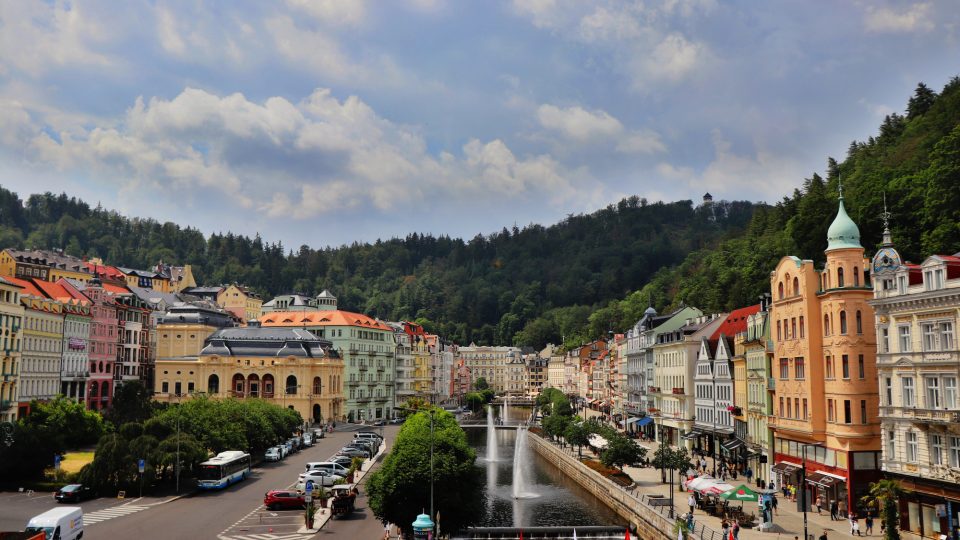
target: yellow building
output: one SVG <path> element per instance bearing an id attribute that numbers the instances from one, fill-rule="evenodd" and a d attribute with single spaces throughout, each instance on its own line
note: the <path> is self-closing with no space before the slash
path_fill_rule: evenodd
<path id="1" fill-rule="evenodd" d="M 209 337 L 198 359 L 157 359 L 154 391 L 156 400 L 168 402 L 176 400 L 176 396 L 191 396 L 201 393 L 213 398 L 264 399 L 281 406 L 296 410 L 310 423 L 318 423 L 341 417 L 343 376 L 344 364 L 330 342 L 302 329 L 246 327 L 220 329 Z"/>
<path id="2" fill-rule="evenodd" d="M 21 287 L 0 277 L 0 352 L 2 352 L 2 361 L 0 361 L 0 422 L 9 422 L 15 420 L 17 416 L 18 389 L 17 385 L 20 363 L 21 331 L 24 314 L 24 308 L 20 302 Z"/>
<path id="3" fill-rule="evenodd" d="M 244 321 L 257 320 L 262 314 L 262 307 L 263 301 L 257 294 L 243 286 L 233 284 L 226 287 L 218 293 L 216 303 L 222 307 Z"/>
<path id="4" fill-rule="evenodd" d="M 426 340 L 421 336 L 414 336 L 414 342 L 411 348 L 411 352 L 414 362 L 414 387 L 416 395 L 423 398 L 428 399 L 433 390 L 432 386 L 431 363 L 432 358 L 429 346 Z"/>
<path id="5" fill-rule="evenodd" d="M 61 278 L 68 278 L 86 282 L 93 278 L 93 275 L 81 259 L 58 252 L 39 250 L 24 251 L 11 249 L 4 249 L 0 254 L 0 275 L 25 279 L 30 278 L 35 278 L 46 281 L 55 282 Z"/>
<path id="6" fill-rule="evenodd" d="M 155 356 L 159 360 L 196 359 L 199 355 L 204 346 L 206 339 L 218 329 L 234 326 L 231 314 L 197 304 L 174 305 L 157 321 L 156 338 L 157 347 Z"/>

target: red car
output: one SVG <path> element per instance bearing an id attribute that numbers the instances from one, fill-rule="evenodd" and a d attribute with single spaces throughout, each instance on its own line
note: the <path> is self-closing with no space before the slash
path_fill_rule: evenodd
<path id="1" fill-rule="evenodd" d="M 265 494 L 264 500 L 264 504 L 269 510 L 286 509 L 301 509 L 305 507 L 305 502 L 304 495 L 292 490 L 271 490 Z"/>

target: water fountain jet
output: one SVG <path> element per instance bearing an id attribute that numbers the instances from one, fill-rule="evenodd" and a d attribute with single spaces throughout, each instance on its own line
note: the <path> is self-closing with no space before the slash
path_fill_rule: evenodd
<path id="1" fill-rule="evenodd" d="M 513 466 L 513 479 L 512 486 L 514 499 L 534 498 L 540 496 L 536 493 L 529 490 L 533 484 L 530 467 L 531 466 L 527 438 L 527 433 L 526 426 L 518 426 L 516 443 Z"/>
<path id="2" fill-rule="evenodd" d="M 497 437 L 494 418 L 493 407 L 489 405 L 488 409 L 487 420 L 487 460 L 490 462 L 494 462 L 498 461 Z"/>

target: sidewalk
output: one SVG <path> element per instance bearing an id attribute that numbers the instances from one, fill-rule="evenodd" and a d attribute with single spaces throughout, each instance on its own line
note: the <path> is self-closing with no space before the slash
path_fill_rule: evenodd
<path id="1" fill-rule="evenodd" d="M 739 540 L 793 540 L 795 536 L 801 539 L 803 534 L 803 514 L 796 509 L 798 503 L 779 497 L 778 511 L 773 520 L 774 530 L 762 532 L 752 529 L 741 529 Z M 630 490 L 639 499 L 651 495 L 662 496 L 667 494 L 669 483 L 665 484 L 661 483 L 661 471 L 655 468 L 639 468 L 627 466 L 622 470 L 634 480 L 635 484 Z M 829 511 L 817 516 L 816 511 L 807 512 L 808 536 L 814 540 L 818 539 L 825 530 L 830 540 L 849 540 L 856 537 L 850 535 L 849 520 L 830 521 Z M 694 513 L 695 522 L 702 524 L 716 533 L 712 539 L 710 530 L 703 535 L 702 540 L 720 540 L 721 518 L 708 515 L 698 508 Z M 689 511 L 688 500 L 689 492 L 677 490 L 677 485 L 682 479 L 678 474 L 674 473 L 673 497 L 676 517 Z M 648 458 L 652 458 L 657 443 L 647 441 L 639 444 L 648 449 Z M 744 503 L 744 508 L 747 512 L 758 514 L 757 503 Z M 872 537 L 880 539 L 879 520 L 875 519 Z M 735 486 L 747 483 L 746 478 L 740 477 L 735 480 L 728 478 L 728 482 Z M 566 450 L 576 457 L 577 450 L 568 446 Z M 866 537 L 864 520 L 860 519 L 860 528 Z M 584 449 L 583 455 L 594 457 L 588 450 Z M 697 527 L 697 536 L 691 537 L 700 540 L 700 528 Z M 708 469 L 712 468 L 712 460 L 708 460 Z M 669 510 L 665 507 L 664 514 Z"/>

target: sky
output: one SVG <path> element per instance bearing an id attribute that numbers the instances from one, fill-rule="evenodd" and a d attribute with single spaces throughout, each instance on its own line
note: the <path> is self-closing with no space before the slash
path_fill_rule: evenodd
<path id="1" fill-rule="evenodd" d="M 0 3 L 0 184 L 21 194 L 62 191 L 129 216 L 171 221 L 210 233 L 227 231 L 316 248 L 424 233 L 468 238 L 530 223 L 550 224 L 636 195 L 652 201 L 713 198 L 775 202 L 825 167 L 828 155 L 842 160 L 851 141 L 875 135 L 884 116 L 902 110 L 919 81 L 937 91 L 960 70 L 960 12 L 954 2 L 646 0 L 642 1 L 470 0 L 103 1 L 8 0 Z"/>

